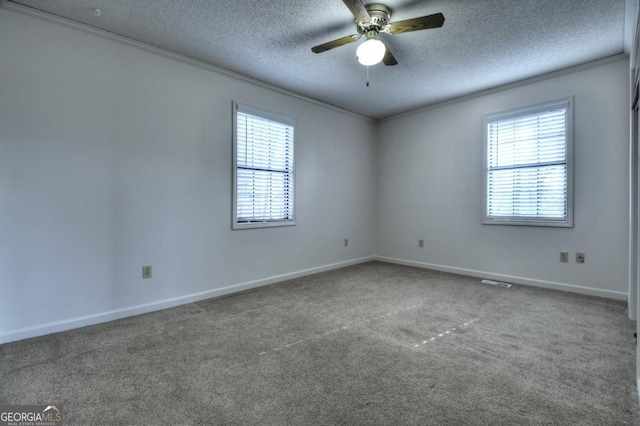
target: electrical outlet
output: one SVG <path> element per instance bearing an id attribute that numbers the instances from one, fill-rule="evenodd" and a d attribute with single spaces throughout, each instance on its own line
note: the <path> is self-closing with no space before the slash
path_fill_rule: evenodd
<path id="1" fill-rule="evenodd" d="M 560 262 L 567 263 L 569 260 L 569 253 L 567 252 L 560 252 Z"/>
<path id="2" fill-rule="evenodd" d="M 583 253 L 576 253 L 576 263 L 585 263 L 585 254 Z"/>
<path id="3" fill-rule="evenodd" d="M 153 277 L 152 276 L 152 266 L 150 265 L 146 265 L 142 266 L 142 278 L 144 279 Z"/>
<path id="4" fill-rule="evenodd" d="M 348 245 L 348 239 L 345 238 L 344 241 L 344 246 L 347 247 Z"/>
<path id="5" fill-rule="evenodd" d="M 424 241 L 423 239 L 419 239 L 418 245 L 421 249 L 422 248 L 424 247 Z"/>

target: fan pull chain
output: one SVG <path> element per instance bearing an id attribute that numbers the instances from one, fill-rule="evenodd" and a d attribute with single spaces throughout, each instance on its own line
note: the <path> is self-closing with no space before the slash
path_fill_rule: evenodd
<path id="1" fill-rule="evenodd" d="M 366 87 L 369 87 L 370 83 L 369 78 L 369 68 L 371 67 L 367 66 L 366 67 Z"/>

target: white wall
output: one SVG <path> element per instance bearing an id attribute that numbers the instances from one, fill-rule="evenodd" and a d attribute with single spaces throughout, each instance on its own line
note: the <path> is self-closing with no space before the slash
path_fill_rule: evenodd
<path id="1" fill-rule="evenodd" d="M 126 43 L 85 30 L 0 7 L 0 343 L 164 307 L 230 291 L 229 286 L 261 284 L 373 256 L 375 243 L 375 125 L 370 121 Z M 296 117 L 297 203 L 297 227 L 231 231 L 231 158 L 232 100 Z M 141 265 L 153 265 L 153 279 L 141 280 Z M 343 247 L 343 238 L 349 238 L 349 247 Z"/>
<path id="2" fill-rule="evenodd" d="M 468 274 L 625 299 L 628 291 L 628 247 L 629 131 L 628 60 L 622 59 L 498 92 L 384 121 L 379 125 L 377 227 L 377 255 L 400 262 L 419 265 Z M 482 173 L 482 115 L 559 98 L 574 94 L 575 164 L 574 227 L 570 229 L 511 226 L 481 225 L 482 207 L 481 177 Z M 559 251 L 570 251 L 570 263 L 559 263 Z M 586 264 L 575 264 L 575 252 L 586 252 Z M 425 248 L 418 248 L 418 239 L 425 239 Z"/>

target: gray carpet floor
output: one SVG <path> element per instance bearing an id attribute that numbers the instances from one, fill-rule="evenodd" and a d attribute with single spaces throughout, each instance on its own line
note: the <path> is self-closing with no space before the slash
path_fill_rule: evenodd
<path id="1" fill-rule="evenodd" d="M 380 262 L 371 262 L 289 281 L 226 297 L 0 346 L 0 404 L 56 404 L 68 425 L 130 424 L 285 425 L 606 425 L 639 424 L 634 376 L 634 323 L 626 319 L 626 306 L 623 302 L 523 286 L 506 289 L 480 284 L 478 279 Z"/>

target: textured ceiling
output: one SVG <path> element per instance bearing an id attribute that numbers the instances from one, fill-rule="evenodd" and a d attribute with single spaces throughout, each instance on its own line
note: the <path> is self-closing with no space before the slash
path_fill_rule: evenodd
<path id="1" fill-rule="evenodd" d="M 383 118 L 438 102 L 613 55 L 623 52 L 625 0 L 388 0 L 383 2 L 392 10 L 391 22 L 442 12 L 446 20 L 442 28 L 392 35 L 385 34 L 381 36 L 400 63 L 390 68 L 380 64 L 370 68 L 371 86 L 365 87 L 366 68 L 356 61 L 357 42 L 319 54 L 310 52 L 310 47 L 356 33 L 353 16 L 341 0 L 273 0 L 266 2 L 238 0 L 16 0 L 11 2 L 28 6 L 133 39 L 227 69 L 375 119 Z M 100 8 L 100 17 L 94 13 L 95 8 Z"/>

